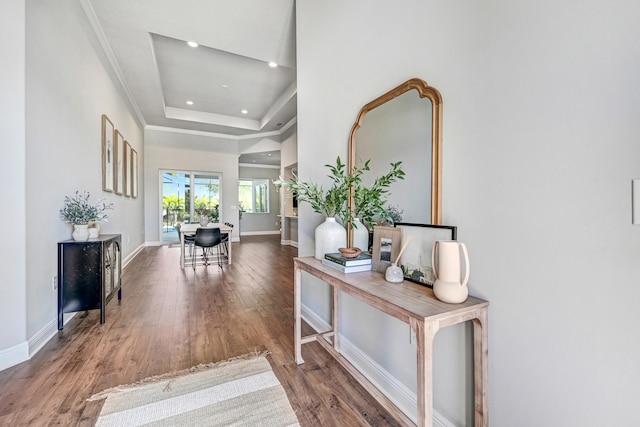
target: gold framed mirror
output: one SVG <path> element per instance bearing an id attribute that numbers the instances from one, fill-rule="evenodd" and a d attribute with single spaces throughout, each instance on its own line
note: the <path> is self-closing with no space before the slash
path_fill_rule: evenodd
<path id="1" fill-rule="evenodd" d="M 442 98 L 438 90 L 430 86 L 423 79 L 413 78 L 368 103 L 362 107 L 351 130 L 349 138 L 349 171 L 370 159 L 371 176 L 380 176 L 387 172 L 392 162 L 402 161 L 402 168 L 405 173 L 405 180 L 396 182 L 390 189 L 389 204 L 396 206 L 403 211 L 403 222 L 441 224 L 442 210 Z M 353 244 L 353 230 L 348 230 L 349 246 Z M 353 207 L 353 196 L 348 203 Z"/>

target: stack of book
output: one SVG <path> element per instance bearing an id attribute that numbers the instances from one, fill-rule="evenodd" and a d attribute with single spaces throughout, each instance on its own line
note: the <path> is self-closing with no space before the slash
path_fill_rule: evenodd
<path id="1" fill-rule="evenodd" d="M 346 258 L 340 253 L 326 253 L 322 262 L 325 265 L 335 269 L 344 273 L 349 273 L 367 271 L 371 270 L 371 263 L 372 257 L 370 253 L 366 252 L 363 252 L 355 258 Z"/>

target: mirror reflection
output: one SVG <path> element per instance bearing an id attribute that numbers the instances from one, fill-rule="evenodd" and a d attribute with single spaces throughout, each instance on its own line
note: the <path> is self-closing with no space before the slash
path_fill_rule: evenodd
<path id="1" fill-rule="evenodd" d="M 351 132 L 350 141 L 350 169 L 362 166 L 365 161 L 370 160 L 371 172 L 366 175 L 372 177 L 381 176 L 389 170 L 390 163 L 400 161 L 405 175 L 404 180 L 393 184 L 388 199 L 388 204 L 401 210 L 403 222 L 430 224 L 439 224 L 441 220 L 441 97 L 438 91 L 420 79 L 411 79 L 367 104 L 361 110 Z"/>

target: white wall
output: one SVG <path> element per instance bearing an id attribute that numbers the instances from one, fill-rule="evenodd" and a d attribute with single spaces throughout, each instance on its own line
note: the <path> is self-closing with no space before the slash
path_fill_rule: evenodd
<path id="1" fill-rule="evenodd" d="M 2 175 L 6 184 L 3 193 L 6 201 L 2 210 L 6 241 L 12 243 L 2 250 L 3 284 L 0 288 L 0 321 L 13 327 L 0 330 L 0 370 L 26 359 L 37 350 L 55 333 L 57 326 L 57 294 L 52 287 L 52 277 L 57 274 L 57 257 L 56 242 L 71 238 L 71 228 L 60 220 L 58 214 L 65 196 L 78 190 L 90 192 L 93 199 L 108 196 L 116 210 L 109 212 L 110 222 L 103 224 L 103 233 L 121 233 L 123 237 L 123 255 L 126 256 L 143 243 L 142 197 L 135 200 L 101 192 L 101 114 L 106 113 L 138 152 L 140 160 L 143 155 L 141 127 L 130 112 L 131 107 L 125 100 L 100 50 L 92 29 L 76 0 L 66 0 L 57 2 L 12 0 L 1 5 L 1 49 L 4 60 L 0 79 L 1 105 L 4 136 L 8 143 L 3 145 Z"/>
<path id="2" fill-rule="evenodd" d="M 444 105 L 443 223 L 457 225 L 460 239 L 468 244 L 471 260 L 470 293 L 490 300 L 489 335 L 489 417 L 493 426 L 637 425 L 635 410 L 640 372 L 639 312 L 633 304 L 640 298 L 640 227 L 630 225 L 631 205 L 630 179 L 640 177 L 639 68 L 640 29 L 634 21 L 640 12 L 638 3 L 581 1 L 508 2 L 503 0 L 446 2 L 407 0 L 402 3 L 330 0 L 297 2 L 298 60 L 298 158 L 302 177 L 326 182 L 323 164 L 346 154 L 349 130 L 360 106 L 410 77 L 420 77 L 441 91 Z M 456 425 L 472 425 L 471 394 L 469 327 L 441 331 L 436 338 L 435 370 L 435 408 Z M 368 343 L 367 354 L 405 383 L 401 363 L 415 356 L 404 346 L 396 346 Z M 395 330 L 392 321 L 346 300 L 343 319 L 346 332 L 364 319 L 378 330 Z M 312 254 L 313 231 L 320 218 L 300 207 L 300 255 Z M 317 284 L 305 283 L 304 304 L 322 310 L 328 294 Z"/>
<path id="3" fill-rule="evenodd" d="M 94 33 L 77 1 L 69 0 L 54 3 L 42 0 L 34 0 L 27 3 L 27 179 L 27 251 L 29 260 L 27 275 L 28 336 L 32 335 L 57 316 L 57 295 L 52 288 L 52 276 L 57 273 L 56 241 L 70 239 L 71 227 L 59 219 L 58 212 L 66 195 L 77 191 L 89 191 L 93 201 L 102 196 L 114 203 L 114 210 L 108 212 L 109 222 L 102 224 L 102 234 L 122 233 L 123 257 L 143 243 L 142 197 L 133 199 L 102 192 L 101 151 L 101 115 L 106 114 L 138 153 L 140 162 L 143 157 L 143 143 L 141 127 L 132 115 L 119 87 L 113 81 L 98 50 Z M 33 254 L 42 254 L 34 263 Z"/>
<path id="4" fill-rule="evenodd" d="M 0 324 L 12 326 L 0 328 L 0 370 L 24 360 L 29 356 L 26 344 L 26 243 L 24 237 L 24 231 L 26 227 L 25 164 L 25 58 L 26 54 L 25 35 L 25 0 L 7 0 L 0 5 L 0 54 L 3 64 L 0 69 L 0 127 L 3 131 L 3 153 L 0 157 L 0 179 L 4 183 L 2 191 L 4 202 L 0 207 L 0 223 L 5 224 L 3 238 L 6 244 L 0 246 L 0 269 L 3 273 L 0 282 Z"/>
<path id="5" fill-rule="evenodd" d="M 147 242 L 158 242 L 160 238 L 159 234 L 161 221 L 159 209 L 160 205 L 159 171 L 165 169 L 185 171 L 208 171 L 220 173 L 221 177 L 220 221 L 238 224 L 238 211 L 237 207 L 238 197 L 238 166 L 237 141 L 231 140 L 218 140 L 203 133 L 184 133 L 165 130 L 155 130 L 145 129 L 145 237 Z"/>

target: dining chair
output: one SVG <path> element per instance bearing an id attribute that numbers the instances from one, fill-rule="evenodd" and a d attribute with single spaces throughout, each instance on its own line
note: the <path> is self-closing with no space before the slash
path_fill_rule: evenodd
<path id="1" fill-rule="evenodd" d="M 234 225 L 232 223 L 226 222 L 224 224 L 231 228 L 231 231 L 222 236 L 222 242 L 225 255 L 228 259 L 229 248 L 228 245 L 231 244 L 231 236 L 233 229 Z"/>
<path id="2" fill-rule="evenodd" d="M 185 249 L 187 246 L 189 250 L 189 254 L 192 255 L 193 253 L 193 246 L 195 238 L 195 234 L 186 234 L 184 235 L 184 239 Z M 180 237 L 181 224 L 177 224 L 176 223 L 175 228 L 178 233 L 178 238 L 180 239 L 181 235 Z"/>
<path id="3" fill-rule="evenodd" d="M 194 241 L 194 245 L 197 247 L 201 247 L 203 251 L 202 256 L 205 266 L 209 266 L 209 256 L 214 246 L 217 250 L 217 258 L 219 267 L 222 268 L 220 249 L 220 245 L 222 240 L 220 230 L 219 228 L 197 228 Z M 195 270 L 196 249 L 192 254 L 192 268 Z"/>

